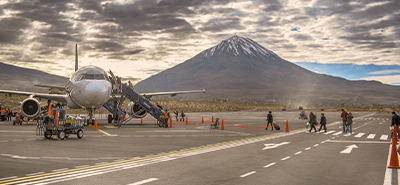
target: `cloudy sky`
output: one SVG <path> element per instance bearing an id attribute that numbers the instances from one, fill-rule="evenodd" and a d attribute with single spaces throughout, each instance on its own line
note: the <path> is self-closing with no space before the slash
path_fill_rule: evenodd
<path id="1" fill-rule="evenodd" d="M 93 65 L 112 70 L 118 75 L 136 82 L 183 62 L 203 51 L 234 35 L 250 38 L 287 60 L 313 71 L 343 77 L 354 80 L 361 79 L 378 80 L 384 83 L 400 85 L 400 0 L 381 1 L 367 0 L 358 1 L 344 0 L 195 0 L 121 0 L 111 1 L 89 0 L 0 0 L 0 62 L 24 67 L 33 68 L 68 77 L 74 72 L 74 46 L 78 42 L 80 66 Z"/>

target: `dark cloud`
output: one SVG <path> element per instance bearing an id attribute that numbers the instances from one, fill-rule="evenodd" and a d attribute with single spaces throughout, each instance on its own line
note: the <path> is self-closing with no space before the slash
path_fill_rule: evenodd
<path id="1" fill-rule="evenodd" d="M 14 44 L 18 43 L 20 36 L 23 35 L 23 30 L 28 28 L 29 26 L 29 22 L 27 19 L 21 18 L 5 18 L 1 20 L 0 21 L 0 43 L 5 44 Z"/>
<path id="2" fill-rule="evenodd" d="M 101 41 L 96 43 L 95 42 L 95 47 L 98 51 L 105 52 L 113 52 L 117 51 L 117 52 L 125 49 L 125 46 L 121 44 L 115 42 L 109 41 Z"/>
<path id="3" fill-rule="evenodd" d="M 307 41 L 312 40 L 314 39 L 310 36 L 305 34 L 295 34 L 292 36 L 295 40 L 300 41 Z"/>
<path id="4" fill-rule="evenodd" d="M 262 0 L 261 2 L 265 4 L 266 8 L 264 9 L 266 12 L 270 12 L 279 11 L 281 10 L 283 6 L 279 0 Z"/>
<path id="5" fill-rule="evenodd" d="M 241 26 L 241 22 L 240 18 L 224 18 L 222 19 L 212 19 L 205 23 L 202 28 L 200 28 L 201 31 L 218 32 L 220 32 L 226 30 L 242 30 L 246 28 L 242 25 Z"/>

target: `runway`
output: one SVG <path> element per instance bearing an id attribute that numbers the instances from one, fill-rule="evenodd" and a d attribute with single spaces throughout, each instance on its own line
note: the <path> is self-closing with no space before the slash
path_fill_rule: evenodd
<path id="1" fill-rule="evenodd" d="M 337 184 L 399 184 L 397 169 L 387 169 L 388 156 L 390 145 L 390 115 L 367 112 L 353 112 L 354 117 L 353 134 L 342 133 L 340 117 L 340 112 L 325 112 L 328 124 L 328 132 L 310 133 L 304 127 L 307 120 L 298 120 L 299 111 L 291 112 L 273 112 L 275 123 L 283 123 L 288 120 L 290 132 L 285 132 L 285 124 L 280 125 L 282 130 L 276 131 L 255 128 L 266 126 L 266 112 L 191 113 L 187 113 L 189 124 L 174 124 L 172 128 L 158 128 L 149 117 L 142 125 L 140 120 L 134 120 L 120 128 L 115 128 L 101 119 L 98 125 L 99 131 L 89 127 L 84 129 L 84 136 L 81 140 L 72 135 L 67 140 L 45 139 L 41 136 L 36 135 L 36 126 L 33 122 L 29 125 L 13 126 L 11 122 L 0 122 L 0 184 L 179 184 Z M 213 116 L 232 124 L 224 124 L 225 130 L 209 129 L 209 125 L 200 123 L 202 116 L 206 121 Z M 319 121 L 320 112 L 316 112 Z"/>

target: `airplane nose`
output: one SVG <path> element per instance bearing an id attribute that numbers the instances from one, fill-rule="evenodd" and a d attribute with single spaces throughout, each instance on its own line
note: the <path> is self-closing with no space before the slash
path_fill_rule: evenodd
<path id="1" fill-rule="evenodd" d="M 108 90 L 104 84 L 100 83 L 89 83 L 85 88 L 85 97 L 86 101 L 84 102 L 88 105 L 95 106 L 100 106 L 104 104 L 110 98 L 110 94 L 108 91 Z"/>

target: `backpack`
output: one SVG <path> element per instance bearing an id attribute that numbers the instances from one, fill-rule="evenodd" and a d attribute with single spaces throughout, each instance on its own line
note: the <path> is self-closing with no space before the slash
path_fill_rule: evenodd
<path id="1" fill-rule="evenodd" d="M 346 112 L 345 111 L 344 120 L 347 121 L 348 113 Z"/>

